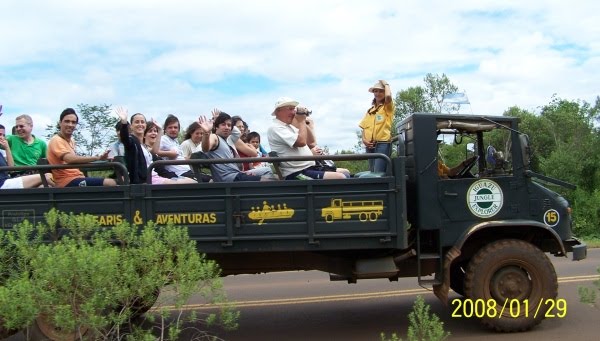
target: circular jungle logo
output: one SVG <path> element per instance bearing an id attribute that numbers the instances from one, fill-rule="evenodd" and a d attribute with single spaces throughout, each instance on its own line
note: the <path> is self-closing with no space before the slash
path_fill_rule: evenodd
<path id="1" fill-rule="evenodd" d="M 499 185 L 493 181 L 485 179 L 483 180 L 479 180 L 473 183 L 469 188 L 467 194 L 467 204 L 471 212 L 476 216 L 482 218 L 488 218 L 493 216 L 499 212 L 503 205 L 503 194 Z"/>

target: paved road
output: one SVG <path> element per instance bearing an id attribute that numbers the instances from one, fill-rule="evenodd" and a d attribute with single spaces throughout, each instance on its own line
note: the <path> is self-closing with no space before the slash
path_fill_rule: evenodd
<path id="1" fill-rule="evenodd" d="M 216 328 L 208 331 L 226 340 L 290 340 L 379 340 L 379 334 L 396 332 L 404 338 L 408 325 L 407 316 L 417 295 L 422 295 L 434 313 L 438 315 L 452 335 L 451 340 L 482 340 L 490 341 L 553 340 L 597 340 L 598 327 L 600 323 L 600 310 L 580 303 L 577 292 L 579 285 L 592 286 L 592 281 L 598 278 L 596 270 L 600 265 L 600 249 L 591 249 L 585 261 L 573 262 L 568 259 L 552 257 L 559 279 L 559 297 L 567 301 L 567 315 L 563 318 L 547 319 L 528 333 L 503 334 L 487 331 L 476 319 L 452 318 L 452 306 L 447 308 L 429 291 L 419 287 L 414 278 L 402 279 L 397 282 L 389 282 L 385 280 L 363 280 L 354 285 L 343 282 L 330 282 L 327 274 L 315 271 L 233 276 L 223 279 L 230 300 L 236 301 L 241 313 L 240 328 L 232 332 L 225 332 Z M 196 311 L 200 314 L 215 311 L 201 304 L 191 304 L 185 307 L 187 311 Z M 179 340 L 191 340 L 194 336 L 190 328 Z M 11 341 L 24 341 L 23 334 L 19 334 L 7 339 Z M 450 299 L 460 297 L 451 291 Z M 206 329 L 196 325 L 187 327 Z"/>
<path id="2" fill-rule="evenodd" d="M 564 318 L 547 319 L 527 333 L 503 334 L 488 331 L 475 319 L 451 318 L 452 310 L 443 306 L 432 293 L 419 287 L 414 279 L 403 279 L 398 282 L 388 282 L 384 280 L 364 280 L 352 285 L 342 282 L 330 282 L 327 275 L 319 272 L 294 272 L 260 275 L 233 276 L 224 279 L 230 300 L 237 301 L 242 314 L 239 330 L 232 332 L 212 331 L 227 340 L 379 340 L 379 332 L 397 332 L 404 337 L 408 324 L 407 317 L 417 294 L 421 295 L 445 324 L 446 330 L 451 331 L 453 340 L 505 340 L 509 337 L 511 341 L 528 340 L 597 340 L 597 333 L 600 322 L 600 310 L 580 303 L 577 292 L 578 286 L 591 286 L 593 280 L 598 278 L 596 269 L 600 264 L 600 249 L 591 249 L 585 261 L 573 262 L 568 259 L 552 257 L 559 279 L 559 298 L 566 299 L 567 313 Z M 203 312 L 208 310 L 191 304 L 189 308 Z M 451 299 L 459 296 L 451 292 Z"/>

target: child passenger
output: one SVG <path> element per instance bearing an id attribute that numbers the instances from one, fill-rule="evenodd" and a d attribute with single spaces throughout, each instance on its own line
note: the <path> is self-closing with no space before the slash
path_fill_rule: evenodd
<path id="1" fill-rule="evenodd" d="M 253 131 L 246 135 L 248 145 L 256 149 L 257 153 L 257 157 L 264 157 L 267 156 L 263 154 L 260 149 L 261 138 L 258 132 Z M 244 170 L 256 169 L 262 167 L 271 167 L 266 163 L 262 162 L 258 161 L 259 162 L 248 163 L 244 163 Z M 245 157 L 244 156 L 240 154 L 241 157 Z"/>

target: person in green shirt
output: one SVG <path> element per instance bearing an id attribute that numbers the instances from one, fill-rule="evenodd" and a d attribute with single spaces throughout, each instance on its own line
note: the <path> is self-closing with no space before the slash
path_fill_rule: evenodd
<path id="1" fill-rule="evenodd" d="M 7 136 L 7 140 L 12 151 L 15 166 L 36 165 L 39 158 L 46 158 L 47 148 L 46 142 L 32 135 L 33 123 L 31 116 L 27 115 L 21 115 L 16 117 L 16 135 L 11 135 Z"/>

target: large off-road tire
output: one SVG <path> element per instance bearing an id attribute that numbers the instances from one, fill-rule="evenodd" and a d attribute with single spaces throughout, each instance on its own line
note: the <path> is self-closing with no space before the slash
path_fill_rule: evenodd
<path id="1" fill-rule="evenodd" d="M 535 246 L 522 240 L 506 239 L 490 243 L 476 253 L 469 264 L 465 274 L 465 291 L 466 297 L 474 302 L 479 299 L 483 300 L 484 304 L 495 304 L 490 300 L 495 300 L 496 311 L 487 310 L 481 319 L 482 323 L 488 327 L 500 332 L 514 332 L 527 330 L 540 323 L 544 318 L 547 311 L 552 306 L 544 303 L 555 300 L 558 289 L 557 278 L 553 265 L 545 254 Z M 509 305 L 513 302 L 512 310 Z"/>

